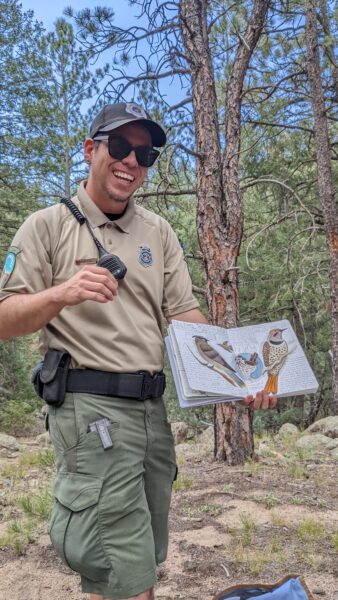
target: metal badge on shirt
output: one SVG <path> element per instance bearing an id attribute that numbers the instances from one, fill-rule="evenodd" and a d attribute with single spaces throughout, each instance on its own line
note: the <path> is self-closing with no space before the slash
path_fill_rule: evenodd
<path id="1" fill-rule="evenodd" d="M 22 251 L 15 246 L 11 246 L 9 249 L 5 258 L 3 269 L 0 279 L 0 288 L 4 288 L 15 268 L 17 255 Z"/>
<path id="2" fill-rule="evenodd" d="M 151 249 L 147 245 L 143 244 L 139 246 L 138 250 L 139 260 L 140 264 L 144 267 L 150 267 L 153 263 L 153 258 Z"/>

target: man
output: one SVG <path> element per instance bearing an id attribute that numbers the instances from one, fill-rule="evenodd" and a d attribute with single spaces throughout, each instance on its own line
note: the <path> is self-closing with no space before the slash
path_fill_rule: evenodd
<path id="1" fill-rule="evenodd" d="M 62 406 L 48 405 L 50 435 L 56 450 L 58 472 L 55 484 L 55 502 L 50 525 L 50 534 L 55 548 L 66 564 L 81 574 L 83 592 L 89 593 L 91 600 L 132 598 L 136 600 L 152 600 L 156 565 L 166 559 L 167 550 L 167 524 L 171 487 L 176 471 L 173 440 L 162 399 L 163 385 L 163 365 L 162 314 L 169 322 L 172 318 L 193 322 L 207 323 L 191 293 L 191 283 L 179 243 L 168 223 L 160 217 L 136 205 L 131 196 L 142 184 L 158 153 L 153 147 L 162 147 L 166 141 L 165 133 L 140 106 L 130 103 L 104 106 L 94 120 L 84 147 L 85 158 L 90 165 L 88 180 L 82 183 L 73 201 L 87 220 L 90 229 L 107 251 L 119 256 L 127 267 L 127 275 L 119 282 L 107 269 L 97 266 L 97 248 L 87 227 L 78 223 L 65 204 L 55 205 L 31 215 L 19 230 L 8 253 L 0 285 L 0 338 L 7 339 L 41 330 L 41 350 L 43 354 L 49 349 L 64 350 L 71 356 L 71 367 L 65 385 L 66 393 Z M 245 402 L 259 408 L 267 408 L 275 404 L 275 399 L 262 392 L 255 399 L 248 397 Z M 59 378 L 60 365 L 52 362 L 45 380 Z"/>

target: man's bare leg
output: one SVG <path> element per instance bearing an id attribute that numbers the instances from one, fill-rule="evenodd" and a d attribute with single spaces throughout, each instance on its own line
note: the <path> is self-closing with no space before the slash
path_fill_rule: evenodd
<path id="1" fill-rule="evenodd" d="M 155 590 L 152 588 L 136 596 L 130 597 L 125 600 L 155 600 L 154 591 Z M 110 599 L 101 595 L 94 594 L 90 594 L 89 596 L 89 600 L 108 600 Z"/>

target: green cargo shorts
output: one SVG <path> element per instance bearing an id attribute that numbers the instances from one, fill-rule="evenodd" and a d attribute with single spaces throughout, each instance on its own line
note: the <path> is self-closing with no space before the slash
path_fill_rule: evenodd
<path id="1" fill-rule="evenodd" d="M 56 451 L 58 472 L 56 478 L 54 490 L 55 501 L 50 522 L 50 534 L 53 545 L 62 560 L 73 570 L 81 574 L 82 590 L 88 593 L 95 593 L 110 597 L 116 600 L 136 595 L 152 587 L 156 579 L 156 564 L 165 560 L 167 554 L 168 534 L 168 515 L 172 485 L 176 472 L 175 452 L 173 438 L 162 399 L 141 401 L 97 395 L 75 393 L 66 395 L 65 403 L 60 408 L 48 407 L 50 435 Z M 105 417 L 112 423 L 107 427 L 114 446 L 104 451 L 99 433 L 88 431 L 88 424 Z"/>

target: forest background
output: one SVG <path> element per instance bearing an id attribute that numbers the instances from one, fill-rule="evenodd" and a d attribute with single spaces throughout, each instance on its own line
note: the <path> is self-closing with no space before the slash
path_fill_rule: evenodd
<path id="1" fill-rule="evenodd" d="M 125 7 L 130 13 L 130 29 L 123 28 L 115 16 L 112 4 L 105 8 L 87 8 L 75 13 L 71 8 L 56 20 L 52 30 L 48 32 L 31 11 L 24 10 L 18 0 L 2 0 L 0 28 L 0 209 L 0 263 L 4 258 L 16 230 L 29 214 L 74 193 L 79 181 L 86 177 L 87 167 L 83 160 L 82 146 L 93 114 L 104 102 L 139 101 L 168 130 L 168 145 L 137 197 L 139 203 L 165 217 L 171 223 L 182 245 L 202 311 L 208 314 L 208 264 L 199 244 L 196 214 L 198 208 L 197 172 L 204 159 L 195 137 L 199 124 L 196 118 L 196 94 L 192 61 L 186 39 L 184 13 L 186 2 L 132 1 Z M 240 99 L 240 146 L 236 152 L 244 218 L 239 253 L 230 269 L 235 270 L 239 309 L 238 326 L 289 318 L 320 383 L 317 395 L 281 400 L 276 411 L 255 414 L 254 430 L 276 429 L 286 421 L 305 427 L 317 418 L 337 413 L 335 359 L 332 337 L 333 324 L 338 317 L 332 298 L 334 288 L 327 220 L 318 183 L 318 157 L 323 155 L 331 170 L 333 190 L 337 188 L 337 112 L 338 90 L 337 44 L 338 10 L 334 2 L 265 2 L 266 16 L 245 72 Z M 229 143 L 228 119 L 232 100 L 232 82 L 239 49 L 246 49 L 248 25 L 258 2 L 199 1 L 190 3 L 191 18 L 199 19 L 211 60 L 210 70 L 217 98 L 218 140 L 221 151 L 226 153 Z M 30 383 L 31 368 L 39 360 L 35 335 L 0 343 L 0 429 L 14 434 L 30 431 L 40 404 Z M 330 149 L 329 156 L 322 154 L 316 130 L 314 98 L 309 71 L 309 41 L 305 33 L 310 9 L 316 17 L 321 84 Z M 180 411 L 169 371 L 166 398 L 170 420 L 186 420 L 193 424 L 212 423 L 212 408 Z"/>

